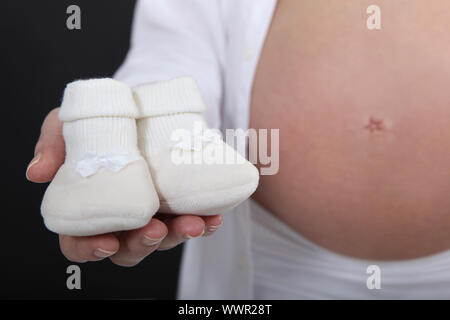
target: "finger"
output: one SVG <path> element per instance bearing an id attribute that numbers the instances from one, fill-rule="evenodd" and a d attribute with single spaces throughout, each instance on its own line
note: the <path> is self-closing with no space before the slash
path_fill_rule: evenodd
<path id="1" fill-rule="evenodd" d="M 169 230 L 168 234 L 162 242 L 158 249 L 159 250 L 166 250 L 174 247 L 178 245 L 187 240 L 200 237 L 204 232 L 205 226 L 205 222 L 201 217 L 193 215 L 183 215 L 169 218 L 163 222 L 165 222 Z"/>
<path id="2" fill-rule="evenodd" d="M 212 235 L 212 234 L 220 228 L 223 222 L 223 218 L 220 214 L 218 215 L 202 217 L 204 219 L 205 225 L 205 231 L 203 235 L 205 237 Z"/>
<path id="3" fill-rule="evenodd" d="M 88 261 L 97 261 L 113 255 L 119 250 L 119 241 L 113 234 L 103 234 L 99 235 L 86 237 L 79 237 L 60 235 L 59 238 L 61 251 L 66 258 L 71 261 L 81 263 Z"/>
<path id="4" fill-rule="evenodd" d="M 111 261 L 118 265 L 130 267 L 137 264 L 154 251 L 156 250 L 168 232 L 167 226 L 159 220 L 154 218 L 143 228 L 122 233 L 119 238 L 120 242 L 120 249 L 115 255 L 111 257 Z"/>
<path id="5" fill-rule="evenodd" d="M 59 108 L 56 108 L 48 114 L 43 123 L 39 140 L 36 145 L 35 150 L 35 156 L 28 166 L 26 172 L 26 178 L 32 182 L 43 183 L 52 180 L 57 171 L 64 161 L 65 155 L 65 146 L 62 134 L 62 123 L 58 118 Z"/>

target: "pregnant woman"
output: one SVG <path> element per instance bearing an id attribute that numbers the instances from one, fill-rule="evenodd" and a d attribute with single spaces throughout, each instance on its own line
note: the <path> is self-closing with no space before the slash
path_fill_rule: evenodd
<path id="1" fill-rule="evenodd" d="M 61 249 L 68 259 L 81 262 L 109 257 L 119 265 L 133 266 L 154 250 L 170 248 L 190 238 L 184 253 L 179 292 L 179 298 L 325 299 L 330 298 L 450 298 L 450 157 L 450 90 L 450 2 L 446 0 L 370 0 L 317 0 L 173 1 L 142 1 L 137 3 L 131 50 L 115 78 L 136 85 L 183 75 L 193 75 L 198 81 L 208 107 L 207 115 L 210 126 L 223 128 L 280 129 L 279 173 L 262 177 L 253 199 L 224 214 L 222 228 L 222 216 L 158 216 L 140 230 L 82 238 L 60 235 Z M 26 173 L 34 182 L 49 182 L 64 159 L 64 148 L 56 109 L 46 118 L 33 160 Z M 374 4 L 381 9 L 381 29 L 369 30 L 367 8 Z"/>

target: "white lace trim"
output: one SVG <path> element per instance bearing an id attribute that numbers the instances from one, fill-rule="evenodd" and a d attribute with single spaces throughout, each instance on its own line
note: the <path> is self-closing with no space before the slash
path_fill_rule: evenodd
<path id="1" fill-rule="evenodd" d="M 127 154 L 117 154 L 97 155 L 93 153 L 87 153 L 82 159 L 76 162 L 76 171 L 83 177 L 88 177 L 94 174 L 101 168 L 105 168 L 113 172 L 117 172 L 119 171 L 130 163 L 135 161 L 141 158 L 140 156 L 134 156 Z"/>

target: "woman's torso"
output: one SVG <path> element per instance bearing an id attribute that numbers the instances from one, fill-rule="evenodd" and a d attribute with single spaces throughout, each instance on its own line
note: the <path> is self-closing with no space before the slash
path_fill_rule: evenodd
<path id="1" fill-rule="evenodd" d="M 450 248 L 450 148 L 445 147 L 450 138 L 450 18 L 450 2 L 443 0 L 397 0 L 380 0 L 376 2 L 381 8 L 382 30 L 368 30 L 366 26 L 366 9 L 374 1 L 306 0 L 280 0 L 263 48 L 252 91 L 250 128 L 280 128 L 280 169 L 277 175 L 261 177 L 260 186 L 254 196 L 257 201 L 302 235 L 322 246 L 342 254 L 371 259 L 398 259 L 420 257 Z"/>

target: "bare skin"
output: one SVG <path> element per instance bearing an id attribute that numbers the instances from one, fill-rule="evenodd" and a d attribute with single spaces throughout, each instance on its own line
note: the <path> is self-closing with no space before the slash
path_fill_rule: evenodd
<path id="1" fill-rule="evenodd" d="M 97 261 L 108 258 L 117 265 L 129 267 L 136 265 L 146 257 L 156 250 L 166 250 L 174 247 L 189 239 L 213 234 L 220 226 L 222 222 L 222 215 L 203 217 L 192 215 L 186 215 L 178 216 L 157 214 L 146 226 L 140 229 L 110 234 L 105 234 L 87 237 L 76 237 L 63 235 L 59 235 L 60 248 L 65 257 L 72 261 L 80 263 L 90 261 Z M 26 173 L 28 180 L 38 183 L 50 182 L 64 161 L 65 153 L 65 147 L 62 135 L 62 124 L 57 117 L 58 109 L 54 109 L 46 118 L 42 126 L 40 137 L 35 149 L 35 158 L 31 161 Z"/>
<path id="2" fill-rule="evenodd" d="M 356 257 L 383 260 L 417 258 L 450 249 L 450 150 L 447 146 L 450 139 L 450 21 L 448 17 L 450 2 L 446 0 L 376 0 L 382 11 L 382 30 L 369 31 L 366 26 L 366 8 L 375 1 L 307 0 L 280 0 L 261 55 L 252 93 L 251 128 L 280 128 L 280 172 L 273 176 L 262 176 L 254 199 L 302 235 L 322 246 L 339 253 Z"/>

